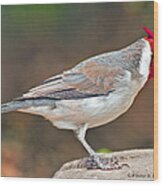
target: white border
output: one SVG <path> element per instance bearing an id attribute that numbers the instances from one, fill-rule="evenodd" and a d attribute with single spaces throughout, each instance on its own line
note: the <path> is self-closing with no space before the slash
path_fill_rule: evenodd
<path id="1" fill-rule="evenodd" d="M 3 186 L 15 185 L 18 186 L 30 186 L 38 184 L 39 186 L 52 185 L 58 184 L 62 186 L 66 185 L 67 186 L 73 186 L 79 185 L 77 186 L 82 186 L 83 184 L 91 186 L 104 185 L 108 186 L 109 184 L 117 186 L 118 185 L 130 186 L 135 185 L 142 185 L 144 186 L 153 184 L 156 185 L 163 185 L 163 165 L 162 160 L 163 154 L 163 150 L 162 146 L 161 141 L 163 141 L 163 114 L 160 113 L 163 112 L 163 87 L 161 87 L 161 84 L 163 84 L 163 52 L 160 51 L 163 50 L 163 21 L 159 21 L 159 180 L 154 182 L 136 181 L 124 181 L 96 180 L 65 180 L 47 179 L 43 179 L 21 178 L 1 178 L 0 181 L 0 185 Z M 124 0 L 93 0 L 62 0 L 46 0 L 48 1 L 42 0 L 20 0 L 1 0 L 0 4 L 29 4 L 31 3 L 36 4 L 57 3 L 64 3 L 73 2 L 71 3 L 80 2 L 116 2 L 124 2 Z M 158 0 L 159 6 L 159 20 L 163 20 L 163 0 Z"/>

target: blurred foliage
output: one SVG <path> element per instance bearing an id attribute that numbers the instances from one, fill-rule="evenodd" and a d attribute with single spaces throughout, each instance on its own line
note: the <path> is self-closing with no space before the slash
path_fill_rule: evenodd
<path id="1" fill-rule="evenodd" d="M 50 5 L 17 5 L 9 6 L 11 5 L 5 6 L 3 6 L 2 17 L 3 15 L 8 16 L 13 20 L 10 20 L 16 24 L 18 24 L 20 25 L 16 28 L 20 28 L 24 29 L 31 28 L 32 25 L 33 27 L 39 29 L 43 29 L 43 32 L 47 25 L 48 27 L 48 22 L 50 22 L 55 21 L 54 23 L 56 27 L 56 19 L 59 17 L 59 21 L 64 21 L 65 17 L 65 14 L 69 11 L 71 11 L 71 9 L 68 9 L 66 5 L 59 5 L 61 4 L 52 5 L 48 4 Z M 27 23 L 25 24 L 20 24 L 25 21 Z M 11 25 L 7 25 L 5 26 L 9 26 Z"/>
<path id="2" fill-rule="evenodd" d="M 144 31 L 140 28 L 143 24 L 153 30 L 153 2 L 135 2 L 129 3 L 101 3 L 41 5 L 3 5 L 1 9 L 2 29 L 2 93 L 2 103 L 20 96 L 30 88 L 36 85 L 46 78 L 52 75 L 57 74 L 75 65 L 80 61 L 88 57 L 104 52 L 121 48 L 141 37 L 145 35 Z M 81 146 L 70 131 L 59 130 L 52 126 L 49 122 L 38 116 L 34 116 L 20 113 L 10 113 L 2 116 L 2 176 L 9 176 L 40 177 L 49 177 L 65 162 L 88 155 Z M 91 129 L 87 139 L 93 147 L 103 153 L 118 150 L 134 148 L 149 148 L 153 147 L 153 81 L 150 81 L 139 95 L 139 99 L 135 102 L 133 106 L 127 113 L 110 124 L 96 129 Z M 107 148 L 101 149 L 103 146 Z"/>
<path id="3" fill-rule="evenodd" d="M 135 15 L 142 12 L 143 11 L 145 15 L 147 15 L 151 13 L 151 4 L 150 3 L 146 3 L 145 1 L 143 2 L 141 2 L 141 6 L 135 6 L 135 4 L 134 3 L 130 3 L 128 6 L 124 6 L 125 11 L 129 13 L 129 15 L 134 15 L 135 13 Z"/>
<path id="4" fill-rule="evenodd" d="M 112 150 L 105 148 L 101 148 L 96 151 L 98 153 L 111 153 L 112 151 Z"/>

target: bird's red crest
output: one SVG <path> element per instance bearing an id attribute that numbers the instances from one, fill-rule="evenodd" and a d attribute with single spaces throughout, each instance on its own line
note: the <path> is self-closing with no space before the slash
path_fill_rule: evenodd
<path id="1" fill-rule="evenodd" d="M 148 35 L 144 38 L 150 43 L 151 49 L 153 53 L 152 59 L 150 67 L 149 78 L 150 79 L 154 77 L 154 34 L 151 30 L 144 26 L 143 28 L 144 30 L 147 34 Z"/>

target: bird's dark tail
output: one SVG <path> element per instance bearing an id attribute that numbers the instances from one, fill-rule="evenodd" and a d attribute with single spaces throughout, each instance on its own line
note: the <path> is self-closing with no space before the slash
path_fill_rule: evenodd
<path id="1" fill-rule="evenodd" d="M 27 98 L 25 99 L 16 100 L 6 103 L 2 104 L 1 107 L 1 114 L 6 113 L 19 110 L 19 109 L 23 109 L 28 108 L 32 106 L 36 107 L 41 106 L 51 106 L 55 107 L 56 100 L 55 99 L 45 98 Z"/>
<path id="2" fill-rule="evenodd" d="M 1 105 L 1 113 L 6 113 L 10 112 L 15 111 L 24 107 L 24 105 L 25 107 L 24 102 L 16 101 L 10 101 L 12 102 L 5 103 Z"/>

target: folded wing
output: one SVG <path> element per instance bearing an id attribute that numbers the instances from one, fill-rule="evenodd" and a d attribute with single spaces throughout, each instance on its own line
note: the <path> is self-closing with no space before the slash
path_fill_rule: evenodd
<path id="1" fill-rule="evenodd" d="M 28 93 L 24 94 L 22 98 L 33 98 L 42 97 L 58 99 L 73 99 L 90 97 L 109 94 L 111 92 L 115 90 L 116 90 L 119 85 L 122 86 L 127 82 L 129 77 L 128 76 L 129 72 L 121 67 L 113 66 L 110 64 L 108 64 L 96 61 L 90 61 L 86 63 L 81 63 L 81 64 L 68 71 L 66 71 L 62 74 L 55 76 L 52 77 L 44 81 L 41 85 L 34 88 L 30 90 L 29 91 Z"/>

